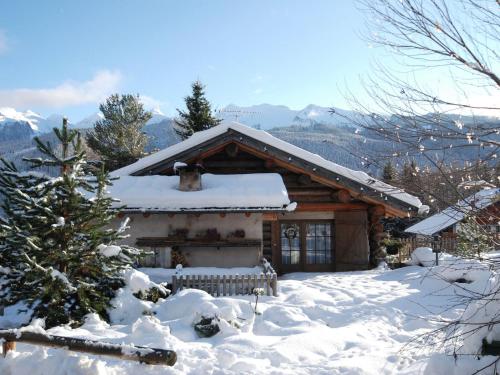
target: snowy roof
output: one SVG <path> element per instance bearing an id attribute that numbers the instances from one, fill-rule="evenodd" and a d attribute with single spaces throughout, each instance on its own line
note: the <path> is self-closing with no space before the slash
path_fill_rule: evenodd
<path id="1" fill-rule="evenodd" d="M 416 197 L 407 193 L 400 189 L 382 182 L 361 171 L 356 171 L 327 160 L 320 156 L 281 140 L 262 130 L 258 130 L 236 122 L 226 122 L 207 130 L 195 133 L 189 138 L 181 142 L 145 157 L 132 164 L 117 170 L 112 173 L 120 176 L 133 174 L 143 170 L 164 160 L 174 157 L 178 154 L 193 148 L 231 130 L 235 131 L 287 153 L 297 158 L 316 165 L 327 170 L 335 173 L 369 188 L 398 200 L 406 204 L 417 208 L 421 206 L 420 200 Z"/>
<path id="2" fill-rule="evenodd" d="M 202 191 L 178 191 L 179 181 L 179 176 L 164 176 L 160 175 L 144 176 L 122 176 L 108 188 L 109 195 L 120 200 L 117 206 L 125 205 L 127 210 L 175 212 L 180 211 L 228 211 L 235 210 L 256 211 L 293 210 L 296 206 L 290 202 L 283 180 L 279 174 L 269 173 L 254 174 L 222 175 L 202 174 Z"/>
<path id="3" fill-rule="evenodd" d="M 447 208 L 441 212 L 431 216 L 406 229 L 405 232 L 426 235 L 432 235 L 461 221 L 467 213 L 476 210 L 481 210 L 493 204 L 499 200 L 500 188 L 489 189 L 489 188 L 480 191 L 459 202 L 455 205 Z"/>

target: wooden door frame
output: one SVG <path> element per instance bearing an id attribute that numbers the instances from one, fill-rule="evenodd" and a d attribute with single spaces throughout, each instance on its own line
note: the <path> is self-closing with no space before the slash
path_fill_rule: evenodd
<path id="1" fill-rule="evenodd" d="M 336 270 L 335 237 L 335 219 L 295 219 L 289 218 L 276 221 L 276 247 L 275 247 L 277 255 L 273 259 L 281 273 L 300 272 L 331 272 Z M 307 264 L 307 238 L 305 229 L 306 224 L 330 224 L 330 244 L 331 258 L 332 262 L 329 264 Z M 294 223 L 299 226 L 300 246 L 300 259 L 297 270 L 291 265 L 282 265 L 282 258 L 281 231 L 281 224 L 285 224 L 287 223 Z"/>

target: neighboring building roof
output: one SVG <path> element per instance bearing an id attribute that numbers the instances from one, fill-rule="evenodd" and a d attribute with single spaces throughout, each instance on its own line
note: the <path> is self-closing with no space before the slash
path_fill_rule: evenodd
<path id="1" fill-rule="evenodd" d="M 109 195 L 121 201 L 115 205 L 120 206 L 125 205 L 127 211 L 155 211 L 168 212 L 191 211 L 278 211 L 293 210 L 296 206 L 289 200 L 286 188 L 280 175 L 273 173 L 222 175 L 202 174 L 202 191 L 178 191 L 179 176 L 162 176 L 158 175 L 146 176 L 124 176 L 114 181 L 108 189 Z"/>
<path id="2" fill-rule="evenodd" d="M 341 176 L 345 183 L 350 183 L 349 187 L 379 201 L 383 204 L 397 204 L 408 209 L 421 207 L 421 203 L 418 198 L 372 177 L 361 171 L 355 171 L 327 160 L 318 155 L 305 150 L 281 140 L 262 130 L 257 130 L 236 122 L 227 122 L 219 125 L 205 131 L 198 132 L 184 141 L 145 157 L 130 165 L 114 171 L 113 175 L 147 174 L 149 169 L 167 159 L 174 158 L 178 155 L 192 149 L 199 149 L 202 144 L 231 131 L 248 138 L 255 140 L 287 154 L 291 156 L 288 160 L 296 159 L 313 166 L 312 170 L 316 173 L 323 169 L 337 176 L 337 182 Z M 263 151 L 268 151 L 264 147 Z"/>
<path id="3" fill-rule="evenodd" d="M 449 227 L 463 220 L 466 214 L 470 212 L 483 209 L 497 202 L 500 196 L 500 188 L 496 188 L 492 189 L 484 189 L 474 194 L 459 202 L 455 205 L 447 208 L 441 212 L 431 216 L 406 229 L 405 232 L 426 235 L 432 235 Z"/>

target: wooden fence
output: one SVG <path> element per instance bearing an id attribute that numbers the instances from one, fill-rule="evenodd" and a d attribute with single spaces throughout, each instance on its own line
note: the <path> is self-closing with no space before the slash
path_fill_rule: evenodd
<path id="1" fill-rule="evenodd" d="M 277 273 L 262 273 L 259 275 L 256 274 L 252 275 L 193 275 L 172 276 L 172 293 L 174 294 L 181 290 L 186 288 L 201 289 L 214 296 L 252 295 L 255 288 L 262 288 L 267 296 L 278 296 L 277 285 Z"/>
<path id="2" fill-rule="evenodd" d="M 446 252 L 452 254 L 456 252 L 457 246 L 457 238 L 453 237 L 441 237 L 437 243 L 431 238 L 419 238 L 413 237 L 409 238 L 401 239 L 403 246 L 398 255 L 400 262 L 402 262 L 411 257 L 411 253 L 418 247 L 429 247 L 434 248 L 437 244 L 442 252 Z"/>

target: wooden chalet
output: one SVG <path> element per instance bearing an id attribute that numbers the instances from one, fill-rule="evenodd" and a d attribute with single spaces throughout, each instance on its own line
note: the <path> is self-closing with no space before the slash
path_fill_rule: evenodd
<path id="1" fill-rule="evenodd" d="M 256 265 L 262 256 L 268 259 L 279 273 L 302 271 L 337 271 L 369 268 L 379 257 L 383 226 L 379 221 L 385 216 L 405 217 L 416 213 L 421 204 L 417 198 L 371 177 L 363 172 L 351 170 L 276 138 L 264 131 L 254 129 L 238 123 L 226 123 L 196 134 L 184 141 L 141 159 L 135 163 L 114 172 L 122 181 L 118 180 L 112 194 L 123 201 L 127 208 L 124 213 L 132 218 L 130 244 L 152 248 L 157 255 L 150 265 L 170 267 L 171 250 L 181 254 L 190 265 L 228 267 Z M 188 181 L 195 189 L 178 188 L 173 185 Z M 125 189 L 137 183 L 137 188 L 124 193 Z M 224 184 L 230 184 L 226 190 L 220 190 Z M 196 181 L 197 173 L 202 181 Z"/>

